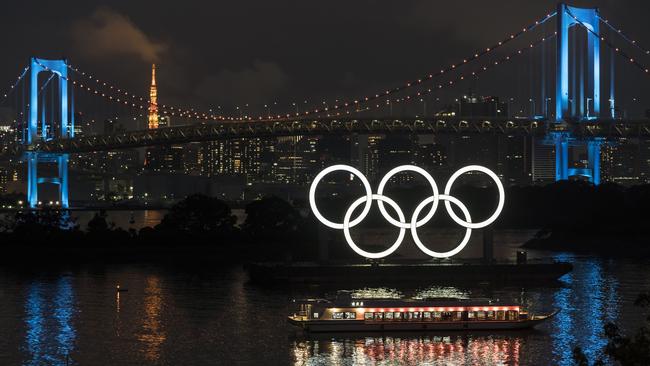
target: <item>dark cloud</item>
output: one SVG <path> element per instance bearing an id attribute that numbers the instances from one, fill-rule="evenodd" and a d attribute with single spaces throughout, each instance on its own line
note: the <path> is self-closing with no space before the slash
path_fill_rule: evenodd
<path id="1" fill-rule="evenodd" d="M 262 101 L 271 102 L 275 96 L 286 89 L 289 79 L 287 74 L 275 63 L 256 60 L 251 67 L 244 68 L 236 70 L 226 69 L 220 70 L 217 74 L 208 76 L 197 89 L 197 94 L 204 99 L 210 101 L 213 105 L 225 103 L 236 104 L 248 100 Z"/>
<path id="2" fill-rule="evenodd" d="M 108 57 L 136 57 L 143 61 L 150 63 L 159 62 L 168 45 L 154 41 L 129 19 L 125 16 L 105 7 L 101 7 L 87 18 L 80 19 L 73 24 L 70 31 L 74 46 L 80 55 L 96 60 Z"/>

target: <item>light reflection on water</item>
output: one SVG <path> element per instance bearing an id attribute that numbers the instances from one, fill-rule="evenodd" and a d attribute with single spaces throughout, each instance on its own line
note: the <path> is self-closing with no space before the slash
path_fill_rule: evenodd
<path id="1" fill-rule="evenodd" d="M 146 279 L 146 286 L 144 296 L 144 311 L 142 328 L 140 333 L 137 338 L 144 345 L 141 349 L 147 361 L 154 363 L 160 359 L 160 354 L 161 346 L 166 339 L 166 335 L 164 329 L 161 318 L 161 314 L 164 301 L 160 284 L 160 278 L 153 276 Z"/>
<path id="2" fill-rule="evenodd" d="M 572 365 L 572 352 L 574 347 L 579 344 L 585 353 L 590 359 L 594 359 L 602 354 L 602 350 L 606 343 L 603 331 L 605 323 L 617 320 L 618 314 L 618 303 L 616 299 L 617 281 L 612 277 L 604 277 L 602 259 L 593 259 L 576 266 L 573 272 L 565 276 L 560 280 L 566 285 L 554 294 L 553 306 L 560 311 L 552 324 L 559 334 L 552 339 L 554 344 L 553 351 L 559 360 L 559 365 Z M 555 259 L 564 261 L 575 262 L 569 255 L 558 255 Z"/>
<path id="3" fill-rule="evenodd" d="M 59 278 L 53 286 L 48 286 L 48 282 L 40 281 L 32 283 L 29 287 L 25 304 L 26 348 L 28 355 L 24 365 L 70 365 L 68 358 L 74 349 L 76 333 L 71 323 L 75 311 L 74 304 L 74 296 L 70 277 L 64 276 Z"/>
<path id="4" fill-rule="evenodd" d="M 451 336 L 424 336 L 399 337 L 395 336 L 358 338 L 354 339 L 297 341 L 293 345 L 293 361 L 295 366 L 318 365 L 448 365 L 519 365 L 521 339 L 480 335 L 476 337 L 455 335 Z"/>
<path id="5" fill-rule="evenodd" d="M 332 291 L 316 287 L 286 288 L 262 288 L 247 282 L 245 271 L 238 267 L 217 271 L 213 268 L 193 269 L 186 272 L 176 269 L 132 265 L 115 268 L 110 267 L 57 274 L 47 278 L 0 273 L 0 364 L 33 366 L 48 365 L 65 365 L 66 355 L 70 355 L 69 365 L 210 365 L 214 364 L 375 365 L 530 365 L 547 364 L 572 365 L 572 349 L 579 344 L 589 356 L 599 354 L 604 344 L 603 327 L 607 321 L 616 321 L 624 329 L 632 329 L 645 318 L 631 306 L 638 293 L 650 290 L 649 265 L 642 262 L 559 255 L 555 258 L 575 263 L 574 271 L 554 286 L 523 288 L 500 288 L 433 286 L 418 288 L 345 288 L 361 294 L 432 297 L 445 296 L 482 296 L 515 299 L 531 306 L 534 313 L 561 310 L 556 317 L 533 331 L 515 332 L 382 334 L 300 335 L 287 325 L 288 301 L 291 297 L 321 296 Z M 114 291 L 117 282 L 130 291 L 121 293 Z"/>

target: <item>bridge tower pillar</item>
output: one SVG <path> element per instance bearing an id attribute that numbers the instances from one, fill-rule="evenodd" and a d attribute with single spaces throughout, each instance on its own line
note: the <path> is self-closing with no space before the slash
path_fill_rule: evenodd
<path id="1" fill-rule="evenodd" d="M 561 123 L 570 120 L 577 123 L 584 121 L 598 118 L 600 114 L 600 57 L 599 14 L 597 8 L 579 8 L 560 3 L 557 9 L 557 62 L 555 107 L 556 111 L 556 122 Z M 572 139 L 570 135 L 563 133 L 552 133 L 552 142 L 555 146 L 556 156 L 556 180 L 565 180 L 574 175 L 586 176 L 594 184 L 600 184 L 600 147 L 603 142 L 599 139 L 592 139 L 585 142 Z M 587 28 L 586 52 L 586 63 L 569 59 L 569 37 L 570 29 L 575 26 Z M 578 146 L 586 148 L 588 157 L 589 168 L 569 168 L 569 150 L 570 146 Z M 572 90 L 575 95 L 569 93 L 569 84 L 578 86 Z M 576 72 L 570 72 L 570 62 L 574 62 L 572 69 Z"/>
<path id="2" fill-rule="evenodd" d="M 72 108 L 69 104 L 68 93 L 68 67 L 65 60 L 50 60 L 35 58 L 31 58 L 30 67 L 28 129 L 25 143 L 28 151 L 25 157 L 27 161 L 27 198 L 30 208 L 36 208 L 38 204 L 38 185 L 42 183 L 52 183 L 58 185 L 59 201 L 62 208 L 69 208 L 68 179 L 68 166 L 69 154 L 59 153 L 55 154 L 40 152 L 34 149 L 35 144 L 55 138 L 69 138 L 74 137 L 74 117 L 70 112 Z M 58 86 L 56 95 L 58 99 L 54 106 L 50 106 L 59 115 L 47 124 L 46 103 L 39 103 L 39 93 L 43 91 L 39 86 L 38 76 L 42 72 L 49 72 L 53 76 L 45 83 L 50 83 L 56 78 Z M 58 177 L 38 177 L 38 163 L 55 163 L 58 167 Z M 42 120 L 38 121 L 40 105 Z"/>
<path id="3" fill-rule="evenodd" d="M 600 40 L 598 36 L 599 32 L 599 16 L 597 8 L 578 8 L 559 3 L 557 11 L 557 63 L 556 86 L 556 121 L 560 122 L 567 118 L 571 118 L 579 120 L 594 119 L 600 115 Z M 572 26 L 583 26 L 589 29 L 587 33 L 587 71 L 585 81 L 582 76 L 585 75 L 584 64 L 574 61 L 576 73 L 570 73 L 569 44 L 569 32 Z M 569 95 L 570 78 L 574 82 L 579 83 L 584 82 L 586 95 Z M 570 107 L 570 100 L 575 105 Z M 591 109 L 589 101 L 593 102 Z"/>

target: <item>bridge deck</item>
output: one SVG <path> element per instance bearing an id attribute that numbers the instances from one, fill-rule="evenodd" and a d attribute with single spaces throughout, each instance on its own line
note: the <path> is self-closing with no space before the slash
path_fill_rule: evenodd
<path id="1" fill-rule="evenodd" d="M 577 139 L 595 137 L 607 138 L 620 137 L 650 137 L 650 120 L 635 121 L 627 120 L 594 120 L 586 122 L 566 123 L 557 123 L 543 120 L 478 118 L 468 119 L 455 118 L 447 119 L 384 119 L 328 119 L 231 122 L 212 122 L 147 130 L 130 131 L 106 135 L 86 136 L 69 139 L 55 139 L 30 146 L 28 150 L 56 153 L 75 153 L 140 147 L 148 146 L 240 138 L 255 138 L 303 135 L 315 135 L 388 134 L 501 134 L 542 137 L 554 132 L 563 133 L 570 133 L 572 138 Z"/>

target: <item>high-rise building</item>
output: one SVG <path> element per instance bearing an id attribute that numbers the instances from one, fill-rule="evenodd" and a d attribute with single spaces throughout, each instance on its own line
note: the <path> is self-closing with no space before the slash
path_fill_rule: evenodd
<path id="1" fill-rule="evenodd" d="M 640 145 L 635 139 L 619 138 L 616 142 L 606 144 L 602 151 L 601 166 L 606 173 L 605 179 L 609 181 L 625 185 L 632 185 L 641 183 L 644 179 L 640 175 L 639 162 L 643 159 L 639 151 Z"/>
<path id="2" fill-rule="evenodd" d="M 532 166 L 530 148 L 530 144 L 531 138 L 525 136 L 511 135 L 498 136 L 498 152 L 497 173 L 506 185 L 527 185 L 531 183 L 532 179 L 532 174 L 531 170 Z"/>
<path id="3" fill-rule="evenodd" d="M 165 146 L 153 147 L 147 150 L 146 154 L 147 170 L 152 172 L 161 173 L 166 173 L 181 174 L 185 173 L 184 156 L 184 150 L 183 146 L 174 145 L 170 146 Z"/>
<path id="4" fill-rule="evenodd" d="M 388 138 L 381 140 L 378 147 L 379 155 L 379 174 L 382 176 L 395 167 L 403 165 L 412 165 L 415 163 L 417 143 L 413 136 L 407 135 L 409 136 L 391 136 Z M 409 174 L 402 174 L 393 176 L 390 181 L 396 183 L 404 183 L 409 182 L 413 179 L 413 175 Z"/>
<path id="5" fill-rule="evenodd" d="M 157 97 L 156 74 L 156 66 L 154 63 L 152 66 L 152 76 L 150 90 L 150 95 L 148 121 L 148 129 L 154 129 L 158 128 L 159 123 L 158 106 Z"/>
<path id="6" fill-rule="evenodd" d="M 361 169 L 364 174 L 369 180 L 374 181 L 380 177 L 379 168 L 380 155 L 379 150 L 380 142 L 386 137 L 383 135 L 366 135 L 359 138 L 358 146 L 360 158 L 360 163 Z"/>
<path id="7" fill-rule="evenodd" d="M 554 145 L 546 144 L 542 141 L 533 138 L 531 151 L 532 153 L 532 184 L 546 184 L 555 181 L 555 149 Z"/>

